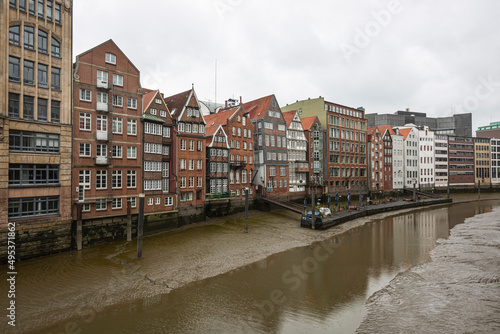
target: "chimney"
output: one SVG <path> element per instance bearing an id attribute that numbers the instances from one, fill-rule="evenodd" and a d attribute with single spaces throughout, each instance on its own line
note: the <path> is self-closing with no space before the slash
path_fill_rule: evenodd
<path id="1" fill-rule="evenodd" d="M 240 104 L 242 104 L 242 96 L 240 96 Z"/>
<path id="2" fill-rule="evenodd" d="M 228 102 L 229 101 L 225 100 L 225 108 L 229 107 L 228 106 Z"/>

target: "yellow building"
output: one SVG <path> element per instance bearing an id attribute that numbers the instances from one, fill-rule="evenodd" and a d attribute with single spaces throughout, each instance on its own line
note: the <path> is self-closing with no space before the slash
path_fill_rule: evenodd
<path id="1" fill-rule="evenodd" d="M 474 141 L 475 181 L 478 185 L 479 181 L 483 184 L 490 185 L 491 183 L 491 162 L 490 164 L 491 151 L 490 138 L 475 138 Z"/>
<path id="2" fill-rule="evenodd" d="M 0 89 L 0 136 L 0 204 L 3 209 L 0 214 L 0 229 L 7 227 L 8 223 L 15 222 L 17 235 L 21 235 L 23 229 L 44 227 L 47 231 L 60 228 L 61 224 L 71 228 L 71 119 L 72 25 L 72 1 L 63 1 L 41 0 L 37 1 L 15 0 L 2 0 L 0 12 L 0 48 L 1 52 Z"/>

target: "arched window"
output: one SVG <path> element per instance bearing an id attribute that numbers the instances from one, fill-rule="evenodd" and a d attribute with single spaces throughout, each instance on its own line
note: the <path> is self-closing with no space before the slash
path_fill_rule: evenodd
<path id="1" fill-rule="evenodd" d="M 48 33 L 42 30 L 38 30 L 38 50 L 39 52 L 44 54 L 48 54 Z"/>
<path id="2" fill-rule="evenodd" d="M 54 38 L 52 36 L 51 50 L 52 56 L 55 57 L 60 58 L 60 42 Z"/>

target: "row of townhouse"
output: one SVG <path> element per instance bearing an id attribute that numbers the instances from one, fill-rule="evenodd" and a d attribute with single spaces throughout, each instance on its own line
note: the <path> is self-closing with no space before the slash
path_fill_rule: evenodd
<path id="1" fill-rule="evenodd" d="M 368 128 L 368 141 L 370 156 L 369 170 L 370 180 L 370 189 L 376 191 L 387 191 L 416 187 L 422 188 L 461 187 L 475 186 L 479 183 L 490 185 L 500 185 L 500 140 L 496 139 L 467 137 L 437 134 L 426 126 L 420 127 L 409 124 L 403 127 L 379 126 Z"/>

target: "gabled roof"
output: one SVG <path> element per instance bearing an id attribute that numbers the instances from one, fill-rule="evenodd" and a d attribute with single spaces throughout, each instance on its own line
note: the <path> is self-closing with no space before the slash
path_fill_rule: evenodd
<path id="1" fill-rule="evenodd" d="M 250 119 L 257 119 L 265 117 L 266 113 L 271 102 L 274 96 L 275 95 L 268 95 L 270 96 L 263 97 L 256 100 L 245 103 L 243 105 L 246 111 L 249 113 Z"/>
<path id="2" fill-rule="evenodd" d="M 291 110 L 293 111 L 282 112 L 284 118 L 286 123 L 287 129 L 290 126 L 292 121 L 297 113 L 297 110 Z"/>
<path id="3" fill-rule="evenodd" d="M 411 133 L 412 129 L 413 128 L 402 128 L 404 129 L 399 129 L 400 136 L 401 135 L 403 135 L 403 139 L 406 140 L 409 134 Z"/>
<path id="4" fill-rule="evenodd" d="M 228 147 L 229 149 L 228 138 L 226 133 L 223 128 L 221 124 L 214 126 L 206 127 L 205 132 L 206 137 L 210 142 L 207 147 L 213 147 L 215 136 L 218 133 L 219 129 L 223 132 L 222 133 L 226 139 L 224 143 L 227 149 Z"/>
<path id="5" fill-rule="evenodd" d="M 390 135 L 395 135 L 396 133 L 392 128 L 392 126 L 388 125 L 384 125 L 382 126 L 378 126 L 379 131 L 383 134 L 387 131 L 388 131 Z"/>
<path id="6" fill-rule="evenodd" d="M 148 113 L 144 113 L 143 116 L 144 119 L 150 121 L 161 123 L 165 123 L 166 122 L 162 119 L 156 116 L 152 115 Z"/>
<path id="7" fill-rule="evenodd" d="M 150 105 L 153 100 L 158 92 L 159 91 L 152 91 L 143 95 L 143 112 L 146 112 Z"/>
<path id="8" fill-rule="evenodd" d="M 231 108 L 223 110 L 222 110 L 217 113 L 204 116 L 207 124 L 206 123 L 206 128 L 207 130 L 209 126 L 223 125 L 227 125 L 227 120 L 233 117 L 236 112 L 240 109 L 240 106 L 236 106 Z"/>
<path id="9" fill-rule="evenodd" d="M 191 94 L 191 88 L 190 90 L 168 97 L 164 99 L 171 113 L 172 117 L 172 118 L 176 119 L 180 116 L 186 105 Z"/>
<path id="10" fill-rule="evenodd" d="M 315 121 L 318 117 L 316 116 L 309 116 L 311 117 L 301 118 L 301 122 L 304 130 L 310 130 Z"/>

